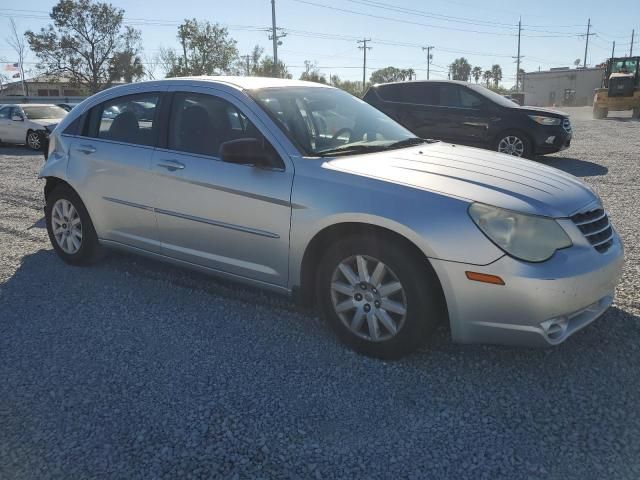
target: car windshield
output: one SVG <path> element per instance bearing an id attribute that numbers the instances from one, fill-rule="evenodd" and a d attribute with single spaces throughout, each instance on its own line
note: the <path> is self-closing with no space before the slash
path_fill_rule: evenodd
<path id="1" fill-rule="evenodd" d="M 57 106 L 26 106 L 22 107 L 23 110 L 28 119 L 32 120 L 45 119 L 56 119 L 61 118 L 65 116 L 67 112 L 63 109 Z"/>
<path id="2" fill-rule="evenodd" d="M 476 92 L 489 100 L 502 106 L 508 107 L 512 108 L 519 105 L 515 101 L 508 99 L 497 93 L 492 91 L 489 89 L 480 85 L 472 84 L 467 84 L 467 86 Z"/>
<path id="3" fill-rule="evenodd" d="M 279 87 L 253 90 L 249 93 L 281 127 L 285 134 L 307 155 L 314 156 L 331 155 L 340 153 L 345 155 L 385 149 L 397 146 L 398 148 L 421 142 L 416 136 L 378 110 L 361 100 L 341 90 L 321 87 Z"/>

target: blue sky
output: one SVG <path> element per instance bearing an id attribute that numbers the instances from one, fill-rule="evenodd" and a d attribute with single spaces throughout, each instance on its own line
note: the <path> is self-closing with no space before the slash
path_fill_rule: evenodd
<path id="1" fill-rule="evenodd" d="M 538 0 L 534 1 L 460 0 L 437 2 L 404 0 L 276 0 L 277 24 L 288 32 L 279 51 L 279 56 L 296 78 L 304 68 L 304 60 L 316 61 L 322 73 L 338 75 L 343 79 L 360 80 L 362 76 L 362 51 L 357 49 L 356 38 L 372 38 L 368 55 L 369 72 L 389 65 L 415 69 L 419 79 L 426 78 L 426 55 L 420 46 L 433 45 L 431 78 L 446 78 L 447 66 L 457 57 L 464 56 L 473 64 L 486 68 L 497 62 L 502 66 L 505 86 L 514 84 L 518 18 L 522 18 L 523 29 L 521 45 L 522 67 L 527 71 L 570 65 L 584 54 L 587 19 L 591 18 L 592 26 L 587 64 L 592 66 L 609 56 L 615 39 L 617 55 L 629 52 L 632 28 L 636 30 L 635 51 L 640 56 L 640 0 L 618 0 L 611 9 L 606 2 L 593 0 L 577 1 Z M 150 60 L 160 47 L 176 47 L 175 35 L 178 23 L 185 18 L 196 17 L 228 26 L 230 33 L 237 41 L 240 54 L 249 53 L 255 43 L 263 46 L 268 54 L 273 53 L 268 33 L 260 29 L 271 25 L 271 0 L 238 0 L 234 1 L 204 0 L 156 0 L 138 1 L 116 0 L 111 3 L 124 9 L 126 21 L 142 31 L 146 58 Z M 26 0 L 19 3 L 4 3 L 0 10 L 0 24 L 5 34 L 0 36 L 0 59 L 16 61 L 5 39 L 9 17 L 13 16 L 20 30 L 37 29 L 49 23 L 46 16 L 56 2 L 45 0 Z M 29 66 L 33 68 L 35 60 L 31 55 Z"/>

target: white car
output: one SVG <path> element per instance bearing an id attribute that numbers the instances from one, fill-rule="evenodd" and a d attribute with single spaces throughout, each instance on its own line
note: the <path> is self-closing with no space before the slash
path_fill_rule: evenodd
<path id="1" fill-rule="evenodd" d="M 0 109 L 0 142 L 4 143 L 25 144 L 34 150 L 40 150 L 43 143 L 55 126 L 66 116 L 67 112 L 63 109 L 55 105 L 47 104 L 5 104 Z"/>

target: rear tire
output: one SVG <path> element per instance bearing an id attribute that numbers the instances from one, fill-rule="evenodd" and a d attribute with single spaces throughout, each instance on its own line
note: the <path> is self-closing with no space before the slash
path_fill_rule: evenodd
<path id="1" fill-rule="evenodd" d="M 439 282 L 435 273 L 428 263 L 415 258 L 394 241 L 380 237 L 353 235 L 338 241 L 329 247 L 319 262 L 316 285 L 317 302 L 324 316 L 342 342 L 361 354 L 382 359 L 397 359 L 412 352 L 424 344 L 429 335 L 440 320 L 447 318 L 446 307 Z"/>
<path id="2" fill-rule="evenodd" d="M 531 141 L 527 135 L 517 130 L 511 130 L 500 133 L 496 138 L 494 147 L 496 151 L 517 157 L 529 159 L 533 157 L 533 149 Z"/>
<path id="3" fill-rule="evenodd" d="M 45 214 L 47 230 L 51 243 L 55 251 L 66 263 L 76 266 L 87 265 L 93 263 L 102 257 L 102 250 L 99 244 L 95 230 L 86 208 L 78 195 L 72 188 L 65 184 L 60 184 L 48 195 L 45 210 Z"/>

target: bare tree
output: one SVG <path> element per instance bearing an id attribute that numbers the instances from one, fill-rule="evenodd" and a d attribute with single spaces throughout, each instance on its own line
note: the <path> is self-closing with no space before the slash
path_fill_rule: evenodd
<path id="1" fill-rule="evenodd" d="M 10 17 L 10 35 L 5 39 L 11 48 L 15 51 L 18 58 L 22 87 L 24 96 L 28 96 L 28 86 L 25 80 L 24 69 L 24 59 L 27 49 L 26 43 L 24 37 L 18 33 L 15 21 Z"/>

